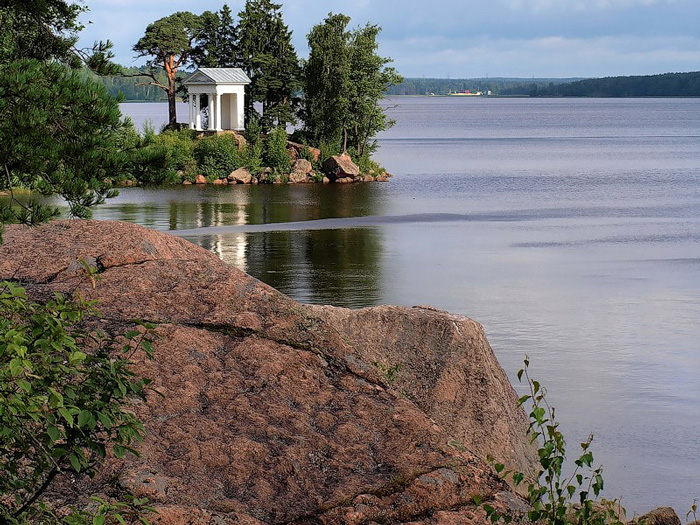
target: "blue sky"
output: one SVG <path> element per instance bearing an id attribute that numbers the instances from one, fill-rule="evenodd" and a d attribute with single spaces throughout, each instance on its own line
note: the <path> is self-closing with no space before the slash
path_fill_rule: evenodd
<path id="1" fill-rule="evenodd" d="M 333 0 L 288 0 L 282 2 L 285 21 L 294 32 L 293 41 L 301 57 L 307 54 L 305 37 L 312 25 L 319 22 L 331 11 L 351 15 L 353 27 L 370 21 L 381 26 L 380 54 L 394 58 L 394 66 L 406 77 L 591 77 L 691 71 L 700 71 L 700 0 Z M 86 46 L 99 39 L 112 39 L 117 61 L 125 65 L 141 64 L 144 60 L 136 61 L 131 48 L 143 33 L 149 23 L 181 9 L 198 13 L 222 8 L 223 0 L 85 0 L 90 10 L 84 18 L 89 24 L 83 32 L 81 43 Z M 242 9 L 245 0 L 228 0 L 228 4 L 235 14 Z"/>

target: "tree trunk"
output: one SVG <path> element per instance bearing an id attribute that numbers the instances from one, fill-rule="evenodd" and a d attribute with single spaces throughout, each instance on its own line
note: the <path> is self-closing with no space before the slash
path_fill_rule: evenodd
<path id="1" fill-rule="evenodd" d="M 176 98 L 176 78 L 177 68 L 174 62 L 174 55 L 170 55 L 164 62 L 164 67 L 168 80 L 168 88 L 167 92 L 168 98 L 169 120 L 167 128 L 173 130 L 177 129 Z"/>

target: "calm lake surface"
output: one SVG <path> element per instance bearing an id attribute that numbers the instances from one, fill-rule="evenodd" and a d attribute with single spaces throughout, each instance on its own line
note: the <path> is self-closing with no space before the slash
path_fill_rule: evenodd
<path id="1" fill-rule="evenodd" d="M 224 260 L 303 302 L 359 307 L 389 303 L 403 305 L 430 304 L 481 321 L 498 358 L 518 388 L 515 376 L 526 353 L 532 358 L 531 373 L 547 387 L 572 451 L 593 431 L 595 460 L 605 465 L 606 497 L 620 497 L 629 511 L 643 512 L 660 505 L 672 505 L 683 518 L 695 498 L 700 498 L 700 144 L 700 99 L 553 99 L 466 99 L 393 97 L 385 103 L 398 125 L 381 135 L 377 157 L 395 177 L 387 184 L 205 187 L 181 187 L 157 190 L 130 188 L 95 211 L 96 218 L 126 220 L 175 233 L 218 254 Z M 157 128 L 168 118 L 165 104 L 126 104 L 121 107 L 139 126 L 148 117 Z"/>

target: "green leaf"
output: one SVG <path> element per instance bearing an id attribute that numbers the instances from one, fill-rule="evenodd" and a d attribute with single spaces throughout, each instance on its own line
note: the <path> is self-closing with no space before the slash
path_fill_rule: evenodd
<path id="1" fill-rule="evenodd" d="M 93 525 L 104 525 L 105 521 L 105 516 L 103 515 L 98 515 L 94 516 L 92 521 Z"/>
<path id="2" fill-rule="evenodd" d="M 86 410 L 82 410 L 79 414 L 77 423 L 78 427 L 84 427 L 89 423 L 92 418 L 92 413 Z"/>
<path id="3" fill-rule="evenodd" d="M 58 408 L 59 413 L 70 427 L 74 426 L 73 425 L 73 415 L 69 412 L 67 408 L 63 407 Z"/>
<path id="4" fill-rule="evenodd" d="M 52 425 L 51 425 L 47 427 L 47 433 L 53 442 L 58 441 L 61 436 L 61 434 L 58 428 Z"/>
<path id="5" fill-rule="evenodd" d="M 97 415 L 99 420 L 105 428 L 105 429 L 110 430 L 112 426 L 112 422 L 109 416 L 103 412 L 99 412 Z"/>
<path id="6" fill-rule="evenodd" d="M 494 466 L 495 471 L 500 474 L 504 469 L 505 467 L 505 465 L 501 463 L 496 463 Z"/>
<path id="7" fill-rule="evenodd" d="M 73 468 L 76 472 L 80 472 L 81 468 L 81 463 L 77 456 L 74 454 L 69 455 L 69 460 Z"/>

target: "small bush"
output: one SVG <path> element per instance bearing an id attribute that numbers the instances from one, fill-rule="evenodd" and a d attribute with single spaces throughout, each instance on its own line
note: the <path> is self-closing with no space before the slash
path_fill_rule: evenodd
<path id="1" fill-rule="evenodd" d="M 265 143 L 263 158 L 265 165 L 281 173 L 288 173 L 291 169 L 291 160 L 287 152 L 287 135 L 285 129 L 280 126 L 270 132 Z"/>
<path id="2" fill-rule="evenodd" d="M 259 172 L 262 166 L 263 152 L 263 141 L 261 135 L 262 131 L 258 119 L 251 119 L 248 124 L 245 134 L 245 136 L 247 143 L 244 153 L 244 165 L 251 173 L 255 173 Z"/>
<path id="3" fill-rule="evenodd" d="M 194 156 L 197 162 L 200 172 L 205 175 L 208 179 L 224 178 L 236 169 L 243 165 L 243 155 L 239 152 L 235 139 L 229 135 L 213 135 L 201 139 L 196 145 L 194 149 Z"/>
<path id="4" fill-rule="evenodd" d="M 319 158 L 319 162 L 322 163 L 326 161 L 330 157 L 338 155 L 341 153 L 341 149 L 339 145 L 335 145 L 331 143 L 326 142 L 322 142 L 319 146 L 320 154 Z"/>
<path id="5" fill-rule="evenodd" d="M 575 469 L 567 476 L 563 471 L 566 459 L 566 441 L 555 418 L 555 411 L 546 400 L 546 389 L 529 375 L 529 357 L 524 359 L 524 368 L 518 371 L 518 381 L 525 381 L 529 387 L 529 393 L 519 398 L 518 405 L 531 404 L 529 431 L 532 442 L 537 444 L 540 467 L 536 480 L 528 482 L 524 474 L 519 472 L 506 471 L 503 464 L 496 463 L 493 468 L 503 477 L 510 477 L 515 487 L 527 483 L 527 490 L 530 507 L 527 517 L 530 522 L 538 522 L 549 525 L 566 525 L 571 522 L 580 525 L 621 525 L 620 514 L 614 502 L 598 499 L 604 485 L 601 467 L 593 468 L 593 456 L 590 446 L 594 437 L 590 435 L 585 442 L 580 443 L 581 455 L 574 461 Z M 510 523 L 515 517 L 499 513 L 487 503 L 482 506 L 493 523 L 500 521 Z"/>
<path id="6" fill-rule="evenodd" d="M 95 316 L 94 303 L 82 300 L 76 293 L 72 298 L 58 294 L 44 304 L 30 301 L 24 289 L 9 282 L 2 282 L 0 288 L 0 423 L 0 523 L 51 523 L 40 500 L 58 473 L 93 474 L 99 462 L 109 454 L 117 458 L 136 451 L 131 447 L 142 440 L 145 428 L 128 407 L 135 399 L 144 400 L 148 380 L 136 377 L 131 370 L 133 356 L 140 350 L 151 356 L 152 325 L 128 332 L 120 339 L 85 328 L 87 321 Z M 90 269 L 88 275 L 94 283 L 94 270 Z"/>

